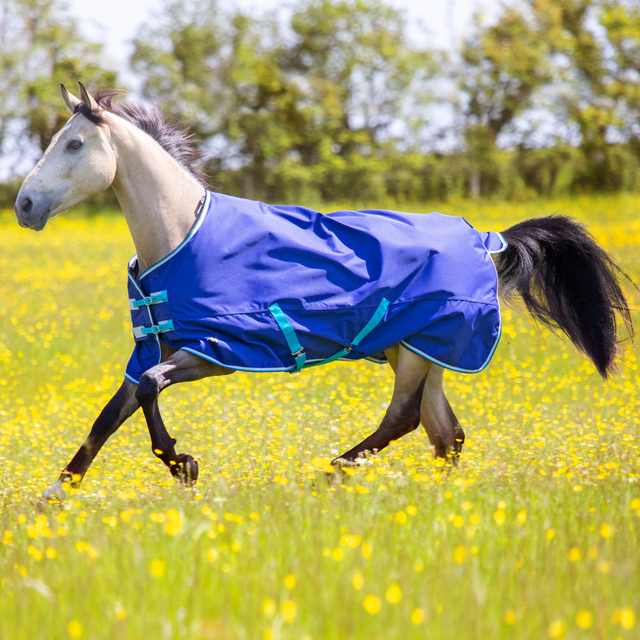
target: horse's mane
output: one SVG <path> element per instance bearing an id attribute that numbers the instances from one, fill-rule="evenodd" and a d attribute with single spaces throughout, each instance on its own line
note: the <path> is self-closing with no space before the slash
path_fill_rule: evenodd
<path id="1" fill-rule="evenodd" d="M 100 90 L 93 96 L 100 109 L 107 111 L 125 119 L 150 136 L 204 187 L 208 187 L 207 178 L 202 160 L 204 153 L 195 146 L 196 139 L 186 128 L 173 120 L 167 121 L 162 110 L 155 104 L 148 106 L 140 103 L 120 104 L 113 104 L 113 99 L 123 94 L 114 90 Z M 100 115 L 80 101 L 75 110 L 96 124 L 103 124 L 106 120 Z"/>

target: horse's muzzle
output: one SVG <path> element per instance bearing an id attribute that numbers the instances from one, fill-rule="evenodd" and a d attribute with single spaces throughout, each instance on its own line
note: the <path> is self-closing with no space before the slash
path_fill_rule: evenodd
<path id="1" fill-rule="evenodd" d="M 51 204 L 48 198 L 41 198 L 35 205 L 33 200 L 26 195 L 19 194 L 14 207 L 19 225 L 25 228 L 29 228 L 38 231 L 42 230 L 46 225 L 51 212 Z"/>

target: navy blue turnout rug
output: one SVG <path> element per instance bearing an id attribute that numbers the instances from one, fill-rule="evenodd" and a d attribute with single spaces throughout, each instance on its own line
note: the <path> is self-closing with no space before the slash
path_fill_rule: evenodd
<path id="1" fill-rule="evenodd" d="M 143 372 L 160 362 L 160 340 L 175 349 L 181 349 L 228 368 L 249 371 L 294 371 L 339 359 L 387 362 L 383 351 L 399 343 L 445 368 L 468 373 L 480 371 L 488 364 L 500 338 L 500 312 L 497 294 L 497 275 L 490 255 L 507 247 L 500 233 L 477 231 L 462 218 L 435 213 L 412 214 L 381 210 L 341 211 L 325 214 L 298 206 L 277 206 L 208 192 L 199 218 L 187 238 L 172 253 L 140 275 L 135 255 L 129 264 L 128 289 L 135 345 L 125 376 L 136 384 Z"/>

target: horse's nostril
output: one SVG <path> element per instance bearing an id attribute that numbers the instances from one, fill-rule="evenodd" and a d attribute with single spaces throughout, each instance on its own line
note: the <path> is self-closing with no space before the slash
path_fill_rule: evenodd
<path id="1" fill-rule="evenodd" d="M 29 198 L 25 198 L 21 204 L 22 204 L 21 208 L 23 214 L 29 214 L 32 208 L 33 204 L 33 203 Z"/>

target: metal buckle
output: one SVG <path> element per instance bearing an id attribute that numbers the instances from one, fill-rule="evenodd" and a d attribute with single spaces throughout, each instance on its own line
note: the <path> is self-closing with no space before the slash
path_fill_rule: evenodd
<path id="1" fill-rule="evenodd" d="M 159 303 L 168 301 L 167 291 L 165 290 L 159 292 L 155 292 L 138 300 L 131 300 L 131 307 L 137 309 L 143 306 L 148 306 Z"/>
<path id="2" fill-rule="evenodd" d="M 159 323 L 150 327 L 139 326 L 133 328 L 134 338 L 142 338 L 148 335 L 157 335 L 157 334 L 174 330 L 174 324 L 172 320 L 167 320 Z"/>

